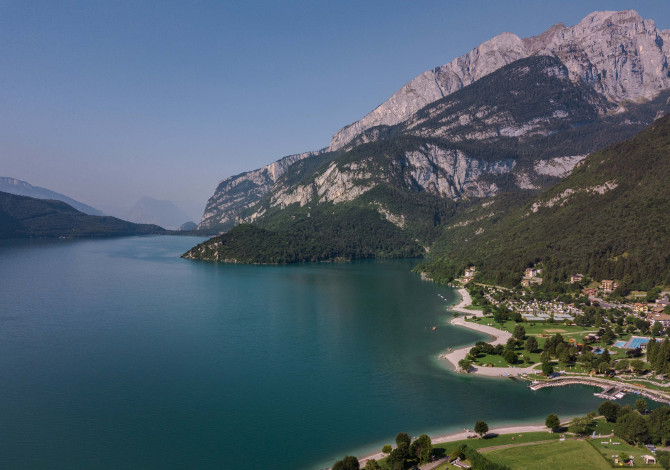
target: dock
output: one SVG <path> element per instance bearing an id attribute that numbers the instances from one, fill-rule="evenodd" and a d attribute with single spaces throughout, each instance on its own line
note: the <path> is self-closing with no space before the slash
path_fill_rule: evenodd
<path id="1" fill-rule="evenodd" d="M 602 391 L 594 394 L 595 396 L 609 400 L 613 400 L 623 398 L 628 393 L 636 394 L 657 402 L 666 404 L 670 404 L 670 397 L 664 393 L 638 386 L 634 384 L 629 384 L 603 379 L 591 377 L 590 378 L 570 377 L 559 377 L 545 382 L 535 381 L 528 387 L 533 391 L 548 387 L 555 387 L 571 385 L 581 385 L 601 387 Z"/>

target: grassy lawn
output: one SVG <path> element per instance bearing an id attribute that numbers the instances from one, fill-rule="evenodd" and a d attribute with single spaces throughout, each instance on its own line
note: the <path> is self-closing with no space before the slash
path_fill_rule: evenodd
<path id="1" fill-rule="evenodd" d="M 509 365 L 503 358 L 502 356 L 498 355 L 490 355 L 482 355 L 476 358 L 475 363 L 481 365 L 493 364 L 494 367 L 508 367 Z"/>
<path id="2" fill-rule="evenodd" d="M 527 335 L 540 335 L 544 334 L 548 336 L 558 333 L 565 337 L 572 337 L 572 335 L 581 334 L 587 331 L 597 331 L 598 328 L 592 327 L 585 327 L 570 325 L 565 325 L 561 323 L 552 324 L 543 322 L 519 322 L 524 327 Z M 495 327 L 512 333 L 517 323 L 513 321 L 508 321 L 503 324 L 497 323 L 490 317 L 480 317 L 474 320 L 478 323 Z"/>
<path id="3" fill-rule="evenodd" d="M 476 311 L 480 312 L 483 311 L 483 307 L 472 305 L 465 307 L 466 310 Z"/>
<path id="4" fill-rule="evenodd" d="M 529 442 L 558 440 L 561 436 L 557 433 L 541 432 L 530 432 L 528 433 L 500 435 L 484 439 L 468 439 L 440 444 L 433 445 L 433 449 L 444 449 L 445 453 L 450 453 L 457 449 L 462 443 L 473 449 L 480 449 L 503 445 L 525 443 Z"/>
<path id="5" fill-rule="evenodd" d="M 514 447 L 487 452 L 486 456 L 492 461 L 507 465 L 514 469 L 532 470 L 559 469 L 581 469 L 608 470 L 612 467 L 607 463 L 601 454 L 585 441 L 567 440 L 565 441 L 556 441 L 534 445 Z"/>
<path id="6" fill-rule="evenodd" d="M 623 453 L 634 457 L 635 466 L 637 467 L 641 466 L 647 468 L 660 468 L 660 466 L 652 465 L 646 465 L 642 459 L 642 455 L 650 455 L 651 453 L 645 447 L 635 447 L 618 438 L 613 437 L 611 440 L 612 444 L 610 444 L 610 438 L 596 438 L 588 441 L 593 447 L 593 448 L 602 454 L 607 459 L 612 459 L 613 454 L 617 456 Z"/>
<path id="7" fill-rule="evenodd" d="M 603 436 L 611 434 L 614 427 L 614 423 L 610 423 L 605 420 L 604 417 L 599 417 L 594 420 L 594 426 L 590 427 L 590 434 L 595 430 L 596 436 L 601 435 Z"/>

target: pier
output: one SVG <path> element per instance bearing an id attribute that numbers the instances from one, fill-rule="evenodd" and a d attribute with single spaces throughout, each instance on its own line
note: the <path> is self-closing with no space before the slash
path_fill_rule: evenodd
<path id="1" fill-rule="evenodd" d="M 633 393 L 657 402 L 666 404 L 670 404 L 670 397 L 658 391 L 647 389 L 638 385 L 615 382 L 609 380 L 597 378 L 560 377 L 543 382 L 535 381 L 529 387 L 533 391 L 548 387 L 555 387 L 571 385 L 582 385 L 599 387 L 604 390 L 598 393 L 594 393 L 595 396 L 609 400 L 621 398 L 627 393 Z"/>

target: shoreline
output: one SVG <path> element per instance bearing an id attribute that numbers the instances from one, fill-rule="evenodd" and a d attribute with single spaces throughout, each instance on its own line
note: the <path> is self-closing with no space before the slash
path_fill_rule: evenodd
<path id="1" fill-rule="evenodd" d="M 483 317 L 483 312 L 465 309 L 473 303 L 471 297 L 465 288 L 461 287 L 457 290 L 462 299 L 453 306 L 446 309 L 463 314 L 462 316 L 453 316 L 448 323 L 484 333 L 490 336 L 489 343 L 493 345 L 504 344 L 512 336 L 509 332 L 485 325 L 465 321 L 465 315 Z M 533 421 L 525 423 L 503 424 L 490 428 L 488 433 L 501 435 L 534 432 L 549 432 L 548 428 L 541 422 Z M 514 376 L 518 374 L 538 372 L 534 369 L 535 365 L 526 368 L 508 367 L 473 367 L 469 373 L 483 377 L 499 377 Z M 467 440 L 469 436 L 475 435 L 474 431 L 469 429 L 465 431 L 429 435 L 433 445 L 463 440 Z M 471 345 L 438 355 L 440 360 L 445 360 L 457 373 L 459 372 L 458 361 L 464 358 L 472 347 Z M 378 461 L 388 456 L 380 451 L 370 453 L 358 458 L 361 469 L 365 466 L 368 460 L 373 459 Z M 562 422 L 566 422 L 579 415 L 563 417 Z M 567 383 L 557 383 L 552 385 L 556 386 L 571 385 Z M 598 386 L 599 384 L 592 383 L 588 385 Z"/>
<path id="2" fill-rule="evenodd" d="M 465 315 L 483 317 L 483 312 L 474 310 L 467 310 L 466 307 L 471 305 L 472 301 L 471 297 L 465 288 L 461 287 L 457 290 L 462 299 L 455 305 L 447 309 L 464 314 L 461 316 L 453 316 L 449 323 L 452 325 L 463 327 L 484 333 L 490 336 L 488 343 L 494 346 L 507 343 L 508 339 L 512 337 L 511 333 L 494 327 L 465 321 Z M 527 367 L 478 367 L 473 365 L 470 371 L 466 373 L 489 377 L 504 377 L 537 372 L 534 368 L 536 364 Z M 470 345 L 445 353 L 439 354 L 439 359 L 447 361 L 452 367 L 455 372 L 459 372 L 458 362 L 465 358 L 474 345 Z"/>
<path id="3" fill-rule="evenodd" d="M 537 424 L 536 420 L 535 422 L 521 423 L 510 425 L 504 424 L 490 428 L 487 434 L 500 434 L 498 435 L 535 432 L 550 432 L 545 424 Z M 476 434 L 473 430 L 469 430 L 433 435 L 430 436 L 432 445 L 441 444 L 468 439 L 468 437 Z M 374 452 L 358 458 L 361 468 L 363 468 L 368 460 L 373 459 L 378 461 L 389 456 L 380 452 Z M 395 449 L 395 444 L 391 446 Z"/>

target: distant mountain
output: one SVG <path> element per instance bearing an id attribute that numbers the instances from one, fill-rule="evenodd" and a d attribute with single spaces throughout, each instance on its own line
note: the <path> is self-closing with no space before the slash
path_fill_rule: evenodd
<path id="1" fill-rule="evenodd" d="M 545 283 L 564 281 L 573 273 L 582 273 L 597 279 L 614 279 L 629 287 L 645 290 L 659 284 L 670 285 L 670 189 L 670 115 L 667 115 L 633 138 L 589 155 L 569 176 L 536 197 L 512 202 L 495 199 L 474 205 L 453 220 L 434 245 L 431 254 L 432 260 L 421 267 L 437 280 L 449 280 L 470 264 L 475 264 L 480 280 L 513 286 L 519 280 L 523 269 L 539 262 L 544 265 L 543 276 Z"/>
<path id="2" fill-rule="evenodd" d="M 17 195 L 41 199 L 57 200 L 62 201 L 80 211 L 86 214 L 100 216 L 104 215 L 102 212 L 92 207 L 77 201 L 69 197 L 42 187 L 34 186 L 24 181 L 9 177 L 0 177 L 0 191 Z"/>
<path id="3" fill-rule="evenodd" d="M 144 196 L 137 203 L 128 210 L 119 215 L 125 219 L 135 223 L 154 224 L 170 229 L 177 229 L 184 223 L 192 219 L 172 202 L 165 200 L 159 200 Z"/>
<path id="4" fill-rule="evenodd" d="M 195 222 L 191 221 L 187 222 L 186 222 L 180 226 L 178 230 L 181 231 L 191 231 L 196 230 L 197 226 L 197 224 Z"/>
<path id="5" fill-rule="evenodd" d="M 167 232 L 162 228 L 155 225 L 139 225 L 112 217 L 104 216 L 92 216 L 81 212 L 61 201 L 51 200 L 45 200 L 0 192 L 0 238 L 76 238 L 154 234 L 161 234 Z"/>

